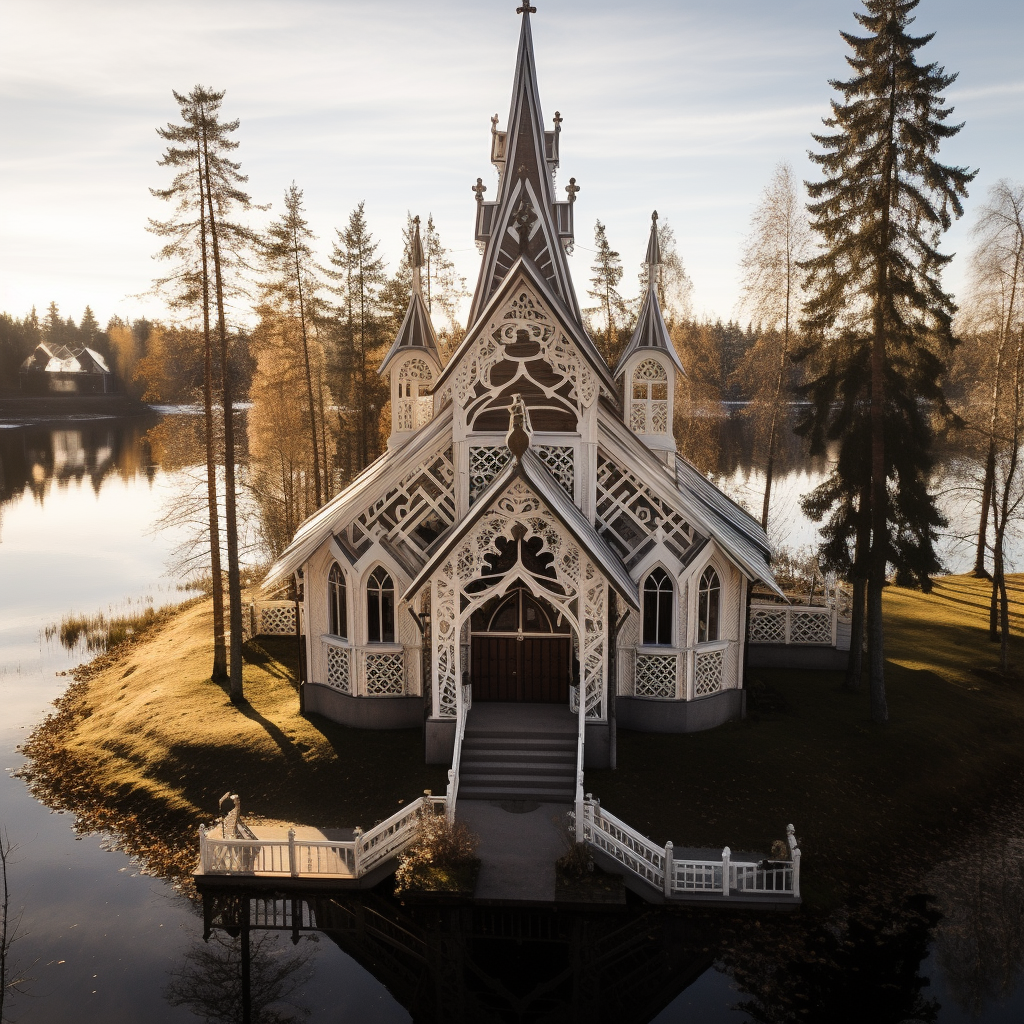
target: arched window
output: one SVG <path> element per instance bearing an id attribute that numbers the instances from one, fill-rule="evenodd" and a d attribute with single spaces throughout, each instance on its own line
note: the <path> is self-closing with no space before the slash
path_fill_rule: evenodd
<path id="1" fill-rule="evenodd" d="M 673 583 L 663 568 L 657 567 L 649 574 L 644 583 L 643 606 L 643 644 L 672 645 L 673 593 Z"/>
<path id="2" fill-rule="evenodd" d="M 328 583 L 329 628 L 331 635 L 343 638 L 348 638 L 347 621 L 347 591 L 345 578 L 339 566 L 335 563 L 329 572 Z"/>
<path id="3" fill-rule="evenodd" d="M 715 569 L 709 566 L 701 576 L 698 594 L 698 619 L 697 642 L 701 643 L 717 641 L 720 637 L 720 611 L 721 589 L 719 577 Z"/>
<path id="4" fill-rule="evenodd" d="M 394 584 L 389 574 L 381 565 L 374 569 L 367 583 L 367 605 L 368 641 L 372 643 L 376 642 L 391 643 L 395 642 L 395 603 Z"/>
<path id="5" fill-rule="evenodd" d="M 646 359 L 637 365 L 633 373 L 630 409 L 630 426 L 633 431 L 641 434 L 668 433 L 670 429 L 669 419 L 668 382 L 668 375 L 663 365 L 655 359 Z"/>

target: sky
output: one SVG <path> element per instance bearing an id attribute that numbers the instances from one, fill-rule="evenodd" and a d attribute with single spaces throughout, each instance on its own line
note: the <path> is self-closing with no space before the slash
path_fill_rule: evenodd
<path id="1" fill-rule="evenodd" d="M 146 230 L 148 218 L 167 217 L 168 208 L 148 192 L 169 182 L 155 128 L 178 117 L 171 91 L 185 92 L 198 83 L 226 91 L 223 114 L 241 120 L 238 152 L 254 202 L 274 204 L 268 213 L 252 215 L 256 228 L 281 211 L 283 190 L 294 180 L 302 190 L 322 259 L 359 201 L 393 271 L 407 214 L 433 215 L 442 239 L 472 288 L 480 263 L 473 241 L 474 181 L 496 181 L 489 159 L 490 116 L 506 123 L 519 30 L 518 0 L 286 0 L 130 0 L 0 0 L 0 310 L 19 316 L 53 302 L 77 321 L 88 302 L 102 324 L 110 317 L 167 316 L 151 285 L 164 268 L 153 259 L 158 240 Z M 577 178 L 576 251 L 569 262 L 581 304 L 586 307 L 595 220 L 601 219 L 627 270 L 621 290 L 632 295 L 653 208 L 671 224 L 694 289 L 694 313 L 724 319 L 738 315 L 739 260 L 752 213 L 777 162 L 790 161 L 801 180 L 817 177 L 807 155 L 833 92 L 827 82 L 848 75 L 841 30 L 855 31 L 859 0 L 534 0 L 533 31 L 544 115 L 563 115 L 558 189 Z M 964 216 L 945 237 L 945 250 L 958 253 L 946 274 L 947 287 L 962 292 L 972 221 L 990 186 L 1000 178 L 1024 179 L 1024 5 L 1018 0 L 921 0 L 914 29 L 937 34 L 919 55 L 960 75 L 947 94 L 965 128 L 940 152 L 943 161 L 979 169 Z"/>

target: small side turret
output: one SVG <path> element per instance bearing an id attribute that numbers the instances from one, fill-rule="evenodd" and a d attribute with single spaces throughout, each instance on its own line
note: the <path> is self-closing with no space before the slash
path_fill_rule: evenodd
<path id="1" fill-rule="evenodd" d="M 648 287 L 634 332 L 615 370 L 615 379 L 625 378 L 623 411 L 626 424 L 653 450 L 671 463 L 675 456 L 676 446 L 673 431 L 674 393 L 677 374 L 684 374 L 683 366 L 675 350 L 662 314 L 657 295 L 658 268 L 660 264 L 660 249 L 657 231 L 657 211 L 653 211 L 650 237 L 645 261 L 648 267 Z"/>
<path id="2" fill-rule="evenodd" d="M 421 270 L 425 263 L 419 228 L 420 220 L 418 216 L 414 220 L 414 232 L 411 249 L 412 286 L 407 310 L 395 340 L 381 364 L 378 373 L 390 372 L 392 421 L 389 448 L 401 444 L 433 418 L 432 389 L 442 366 L 436 337 L 422 292 Z"/>

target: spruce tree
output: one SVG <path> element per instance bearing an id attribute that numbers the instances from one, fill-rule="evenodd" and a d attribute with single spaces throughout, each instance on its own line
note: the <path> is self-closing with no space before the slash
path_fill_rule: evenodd
<path id="1" fill-rule="evenodd" d="M 593 274 L 588 295 L 600 303 L 592 312 L 599 313 L 604 322 L 604 334 L 600 347 L 608 366 L 614 366 L 619 356 L 619 348 L 616 327 L 616 323 L 625 311 L 625 304 L 617 288 L 624 274 L 619 253 L 611 249 L 607 238 L 605 226 L 597 219 L 595 226 L 595 258 L 591 268 Z"/>
<path id="2" fill-rule="evenodd" d="M 929 576 L 938 566 L 933 544 L 941 517 L 926 487 L 932 463 L 930 414 L 949 414 L 940 380 L 953 338 L 951 323 L 955 305 L 941 285 L 941 271 L 951 258 L 938 250 L 940 236 L 960 214 L 972 171 L 938 162 L 939 145 L 963 127 L 947 123 L 952 111 L 941 94 L 957 78 L 935 64 L 918 65 L 915 55 L 933 36 L 913 36 L 908 32 L 919 0 L 864 0 L 865 11 L 854 15 L 867 34 L 840 33 L 853 52 L 846 58 L 854 73 L 851 79 L 829 83 L 840 94 L 824 124 L 831 132 L 813 135 L 821 150 L 810 157 L 824 172 L 824 179 L 808 185 L 813 228 L 818 232 L 822 252 L 806 262 L 809 295 L 803 327 L 818 343 L 810 389 L 815 401 L 805 427 L 818 444 L 856 430 L 868 444 L 870 466 L 843 470 L 862 474 L 859 479 L 839 478 L 831 506 L 833 518 L 856 502 L 859 516 L 869 515 L 870 539 L 866 569 L 872 720 L 888 720 L 884 680 L 882 593 L 890 563 L 896 566 L 898 578 L 927 588 Z"/>

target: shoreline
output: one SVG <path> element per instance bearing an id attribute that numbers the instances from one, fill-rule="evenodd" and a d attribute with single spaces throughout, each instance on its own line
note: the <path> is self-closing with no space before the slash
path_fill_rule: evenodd
<path id="1" fill-rule="evenodd" d="M 156 411 L 146 403 L 123 394 L 51 396 L 7 395 L 0 395 L 0 423 L 7 425 L 30 425 L 81 418 L 89 419 L 153 415 Z"/>

